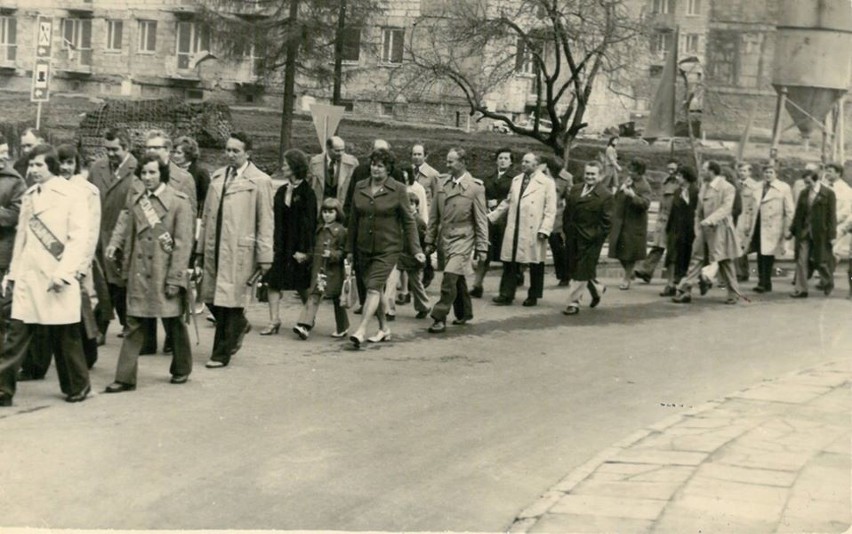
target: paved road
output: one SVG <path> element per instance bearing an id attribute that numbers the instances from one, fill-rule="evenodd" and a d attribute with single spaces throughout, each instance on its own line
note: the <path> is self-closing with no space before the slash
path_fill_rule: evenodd
<path id="1" fill-rule="evenodd" d="M 428 322 L 414 320 L 409 307 L 394 324 L 394 342 L 356 352 L 327 337 L 332 330 L 331 308 L 322 309 L 314 339 L 299 343 L 289 331 L 267 339 L 252 333 L 229 369 L 205 370 L 212 329 L 204 324 L 194 373 L 186 386 L 168 385 L 168 359 L 162 356 L 142 358 L 139 388 L 135 392 L 94 397 L 78 406 L 62 403 L 53 373 L 43 382 L 21 384 L 15 407 L 0 412 L 0 519 L 7 526 L 145 529 L 243 528 L 374 530 L 504 530 L 520 511 L 575 468 L 623 437 L 672 415 L 764 380 L 851 354 L 850 303 L 839 296 L 796 301 L 778 293 L 738 307 L 723 306 L 720 291 L 683 308 L 657 298 L 658 284 L 620 293 L 612 283 L 601 307 L 571 318 L 560 315 L 566 291 L 548 288 L 539 308 L 497 308 L 487 300 L 475 302 L 476 322 L 439 338 L 424 333 Z M 112 334 L 92 377 L 98 391 L 111 381 L 119 342 Z M 256 325 L 266 321 L 263 308 L 255 305 L 249 314 Z M 291 299 L 283 315 L 289 324 L 299 312 Z M 497 279 L 491 276 L 485 290 L 495 290 Z"/>

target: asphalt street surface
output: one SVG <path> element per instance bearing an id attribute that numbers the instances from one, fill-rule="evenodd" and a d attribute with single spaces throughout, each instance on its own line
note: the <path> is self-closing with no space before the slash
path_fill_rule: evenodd
<path id="1" fill-rule="evenodd" d="M 490 301 L 499 279 L 492 275 L 487 280 L 485 298 L 474 302 L 475 321 L 437 336 L 426 333 L 430 320 L 415 321 L 411 305 L 399 308 L 392 341 L 356 351 L 328 336 L 334 330 L 330 304 L 320 309 L 317 327 L 308 342 L 298 341 L 290 330 L 299 311 L 296 299 L 288 294 L 282 304 L 283 329 L 278 336 L 262 337 L 257 333 L 267 322 L 265 304 L 253 304 L 248 312 L 254 328 L 228 368 L 208 370 L 203 365 L 210 353 L 213 328 L 201 318 L 201 343 L 195 349 L 195 369 L 187 385 L 169 385 L 168 356 L 142 356 L 137 391 L 111 395 L 100 393 L 112 380 L 120 342 L 114 325 L 91 377 L 95 395 L 79 405 L 62 401 L 53 369 L 44 381 L 20 383 L 14 406 L 0 410 L 0 524 L 9 527 L 147 529 L 263 529 L 496 531 L 506 529 L 516 514 L 573 469 L 628 434 L 698 404 L 784 374 L 849 355 L 852 342 L 847 323 L 852 307 L 842 287 L 828 300 L 814 290 L 807 301 L 787 298 L 788 281 L 776 281 L 776 292 L 733 307 L 724 305 L 724 291 L 717 290 L 685 307 L 656 296 L 663 286 L 638 284 L 622 292 L 612 278 L 600 307 L 570 318 L 561 314 L 568 291 L 546 282 L 545 297 L 536 308 L 520 307 L 524 289 L 513 307 L 495 307 Z M 429 294 L 436 296 L 440 273 Z"/>

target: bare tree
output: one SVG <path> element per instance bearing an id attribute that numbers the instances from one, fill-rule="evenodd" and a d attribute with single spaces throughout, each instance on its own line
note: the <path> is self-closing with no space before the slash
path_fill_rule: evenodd
<path id="1" fill-rule="evenodd" d="M 632 73 L 628 72 L 646 53 L 647 47 L 641 45 L 643 36 L 639 3 L 633 0 L 457 0 L 445 3 L 442 12 L 421 17 L 415 24 L 406 51 L 415 73 L 397 77 L 410 89 L 413 82 L 434 86 L 445 80 L 462 93 L 472 115 L 502 123 L 512 132 L 535 139 L 566 159 L 572 142 L 587 125 L 584 117 L 594 89 L 604 79 L 610 90 L 629 89 Z M 536 110 L 529 124 L 516 122 L 511 114 L 494 109 L 487 104 L 495 90 L 509 83 L 520 73 L 533 78 Z M 544 127 L 541 120 L 549 121 L 551 127 Z"/>

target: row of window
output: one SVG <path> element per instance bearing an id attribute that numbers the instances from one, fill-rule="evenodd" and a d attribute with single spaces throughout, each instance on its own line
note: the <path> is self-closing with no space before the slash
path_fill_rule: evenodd
<path id="1" fill-rule="evenodd" d="M 651 53 L 658 55 L 665 55 L 671 49 L 671 45 L 674 34 L 669 31 L 664 32 L 658 32 L 653 35 L 651 41 Z M 680 53 L 689 54 L 698 54 L 702 52 L 700 45 L 701 41 L 701 34 L 681 34 L 678 46 Z"/>
<path id="2" fill-rule="evenodd" d="M 66 18 L 61 21 L 62 49 L 68 59 L 77 59 L 81 65 L 91 65 L 93 36 L 92 26 L 93 18 Z M 178 69 L 190 69 L 192 56 L 203 50 L 210 50 L 211 42 L 210 32 L 204 25 L 191 21 L 177 21 L 175 26 L 177 63 Z M 382 28 L 381 55 L 381 62 L 385 64 L 401 64 L 403 60 L 405 32 L 404 28 Z M 9 16 L 0 16 L 0 62 L 12 62 L 16 59 L 17 39 L 17 29 L 16 18 Z M 136 52 L 146 54 L 156 53 L 158 20 L 137 20 Z M 125 20 L 107 19 L 104 50 L 108 52 L 120 52 L 123 48 Z M 361 40 L 361 28 L 347 28 L 343 35 L 343 62 L 356 63 L 360 60 Z M 254 64 L 261 61 L 253 45 L 244 56 Z"/>
<path id="3" fill-rule="evenodd" d="M 676 10 L 676 0 L 652 0 L 652 12 L 655 14 L 673 14 Z M 697 16 L 701 14 L 701 0 L 686 0 L 686 14 L 689 16 Z"/>

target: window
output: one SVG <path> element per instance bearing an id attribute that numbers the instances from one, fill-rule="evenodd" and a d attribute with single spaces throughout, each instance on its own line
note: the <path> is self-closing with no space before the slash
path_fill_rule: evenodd
<path id="1" fill-rule="evenodd" d="M 701 7 L 701 0 L 687 0 L 687 16 L 696 16 L 700 15 Z"/>
<path id="2" fill-rule="evenodd" d="M 14 62 L 16 58 L 16 50 L 17 46 L 16 41 L 16 19 L 12 17 L 2 16 L 0 19 L 0 63 L 10 62 Z"/>
<path id="3" fill-rule="evenodd" d="M 157 21 L 141 20 L 138 23 L 138 51 L 145 53 L 152 53 L 156 51 Z"/>
<path id="4" fill-rule="evenodd" d="M 92 19 L 63 19 L 62 24 L 62 34 L 63 38 L 62 42 L 61 49 L 65 51 L 67 59 L 80 65 L 88 66 L 92 66 L 92 49 L 91 45 L 92 25 Z"/>
<path id="5" fill-rule="evenodd" d="M 382 51 L 381 62 L 387 64 L 401 64 L 403 59 L 404 30 L 395 28 L 384 28 L 382 31 Z"/>
<path id="6" fill-rule="evenodd" d="M 672 32 L 657 32 L 652 36 L 651 47 L 651 52 L 660 57 L 665 57 L 671 48 Z"/>
<path id="7" fill-rule="evenodd" d="M 107 36 L 106 51 L 120 51 L 122 47 L 123 29 L 123 21 L 119 20 L 107 20 Z"/>
<path id="8" fill-rule="evenodd" d="M 251 77 L 256 78 L 263 76 L 265 55 L 260 45 L 256 44 L 252 44 L 244 56 L 245 61 L 247 61 L 250 66 L 250 71 L 249 73 Z"/>
<path id="9" fill-rule="evenodd" d="M 515 69 L 516 74 L 535 75 L 538 71 L 538 66 L 535 61 L 532 51 L 528 47 L 526 42 L 522 38 L 518 38 L 516 44 Z"/>
<path id="10" fill-rule="evenodd" d="M 695 54 L 699 53 L 700 34 L 685 34 L 682 40 L 681 45 L 681 52 L 687 54 Z"/>
<path id="11" fill-rule="evenodd" d="M 195 55 L 201 51 L 210 51 L 210 34 L 206 27 L 199 23 L 195 22 L 177 22 L 177 69 L 186 70 L 192 68 L 192 61 Z"/>
<path id="12" fill-rule="evenodd" d="M 342 61 L 345 63 L 358 63 L 360 57 L 361 35 L 361 27 L 348 27 L 343 30 L 342 39 Z M 401 53 L 400 55 L 400 62 L 401 60 Z"/>
<path id="13" fill-rule="evenodd" d="M 674 12 L 674 0 L 653 0 L 653 6 L 652 11 L 656 14 L 668 14 Z"/>
<path id="14" fill-rule="evenodd" d="M 381 106 L 381 115 L 386 116 L 393 116 L 394 112 L 394 104 L 392 103 L 382 103 Z"/>

